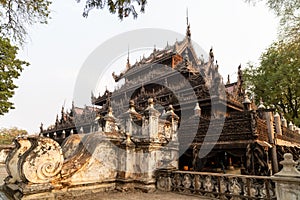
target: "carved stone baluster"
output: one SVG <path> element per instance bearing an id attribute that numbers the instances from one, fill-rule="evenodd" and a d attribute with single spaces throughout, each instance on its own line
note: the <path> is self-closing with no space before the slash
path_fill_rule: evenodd
<path id="1" fill-rule="evenodd" d="M 197 190 L 198 192 L 201 188 L 201 183 L 199 175 L 195 175 L 193 181 L 193 187 L 196 193 L 197 193 Z"/>
<path id="2" fill-rule="evenodd" d="M 174 186 L 174 190 L 176 191 L 180 191 L 179 188 L 181 185 L 181 178 L 179 173 L 176 173 L 173 178 L 172 181 L 172 182 Z"/>
<path id="3" fill-rule="evenodd" d="M 191 176 L 189 174 L 185 174 L 183 177 L 183 182 L 182 182 L 185 189 L 183 190 L 186 192 L 190 192 L 190 188 L 192 184 Z"/>

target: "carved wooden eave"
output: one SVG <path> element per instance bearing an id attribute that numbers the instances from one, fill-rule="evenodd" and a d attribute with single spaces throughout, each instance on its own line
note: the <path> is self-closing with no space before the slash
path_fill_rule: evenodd
<path id="1" fill-rule="evenodd" d="M 100 96 L 96 98 L 92 98 L 92 104 L 94 105 L 103 106 L 108 103 L 107 102 L 109 99 L 110 101 L 111 95 L 112 97 L 112 92 L 111 92 L 106 89 L 106 90 L 102 96 L 98 95 Z"/>
<path id="2" fill-rule="evenodd" d="M 200 65 L 201 61 L 198 59 L 192 44 L 190 40 L 186 37 L 185 37 L 183 41 L 179 42 L 176 41 L 174 45 L 172 46 L 167 45 L 163 50 L 158 50 L 154 49 L 154 50 L 150 55 L 149 57 L 143 59 L 131 66 L 126 68 L 123 72 L 121 72 L 119 76 L 114 73 L 112 75 L 115 81 L 118 82 L 120 79 L 125 78 L 137 72 L 139 70 L 135 69 L 141 66 L 145 67 L 150 66 L 147 64 L 155 64 L 162 63 L 162 61 L 175 57 L 179 55 L 183 58 L 185 55 L 186 51 L 188 52 L 189 60 L 191 60 L 192 61 L 194 65 Z"/>

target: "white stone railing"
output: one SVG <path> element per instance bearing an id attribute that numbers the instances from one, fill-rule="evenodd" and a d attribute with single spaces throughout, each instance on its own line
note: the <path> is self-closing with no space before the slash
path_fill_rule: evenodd
<path id="1" fill-rule="evenodd" d="M 232 199 L 236 200 L 243 199 L 276 199 L 275 188 L 275 184 L 272 180 L 271 177 L 257 176 L 235 175 L 199 172 L 179 171 L 166 171 L 162 170 L 158 172 L 157 183 L 157 188 L 164 191 L 170 191 L 179 193 L 190 194 L 198 196 L 205 196 L 213 198 L 222 199 Z"/>
<path id="2" fill-rule="evenodd" d="M 292 154 L 288 153 L 287 152 L 284 156 L 284 160 L 279 163 L 284 166 L 283 167 L 281 171 L 275 174 L 272 178 L 275 182 L 276 183 L 276 187 L 277 199 L 280 200 L 293 200 L 300 199 L 300 172 L 296 169 L 295 165 L 296 167 L 297 162 L 294 161 L 293 158 Z"/>
<path id="3" fill-rule="evenodd" d="M 279 163 L 283 166 L 281 171 L 270 177 L 262 176 L 235 175 L 229 174 L 223 174 L 200 172 L 181 171 L 161 170 L 157 172 L 157 189 L 165 191 L 182 193 L 200 196 L 205 196 L 218 199 L 228 199 L 232 200 L 247 199 L 266 199 L 289 200 L 300 199 L 300 172 L 296 169 L 297 162 L 293 160 L 293 155 L 287 152 L 284 156 L 284 160 Z"/>

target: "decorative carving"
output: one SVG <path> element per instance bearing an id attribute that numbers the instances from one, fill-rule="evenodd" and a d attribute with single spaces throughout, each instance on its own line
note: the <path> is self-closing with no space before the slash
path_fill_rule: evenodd
<path id="1" fill-rule="evenodd" d="M 232 180 L 231 178 L 229 190 L 231 194 L 237 195 L 241 195 L 240 194 L 242 190 L 241 186 L 238 182 L 236 178 L 233 178 Z M 230 198 L 233 200 L 239 199 L 241 198 L 234 197 Z"/>
<path id="2" fill-rule="evenodd" d="M 212 192 L 214 188 L 214 186 L 212 182 L 212 177 L 209 175 L 205 177 L 204 188 L 206 191 Z"/>
<path id="3" fill-rule="evenodd" d="M 175 174 L 175 175 L 172 180 L 172 182 L 175 187 L 176 188 L 181 186 L 181 178 L 180 174 Z"/>
<path id="4" fill-rule="evenodd" d="M 228 189 L 228 182 L 225 181 L 224 177 L 221 177 L 220 180 L 220 193 L 225 193 Z"/>
<path id="5" fill-rule="evenodd" d="M 5 180 L 5 182 L 9 183 L 13 183 L 22 181 L 21 176 L 20 169 L 18 164 L 18 160 L 23 157 L 26 152 L 32 147 L 32 143 L 28 140 L 23 137 L 19 137 L 14 140 L 15 148 L 9 153 L 7 158 L 6 161 L 6 169 L 8 173 L 8 177 Z"/>
<path id="6" fill-rule="evenodd" d="M 246 168 L 245 172 L 248 174 L 253 175 L 260 175 L 265 176 L 270 174 L 270 170 L 268 165 L 267 162 L 267 153 L 264 149 L 263 147 L 256 143 L 252 143 L 254 144 L 248 144 L 246 151 Z"/>
<path id="7" fill-rule="evenodd" d="M 191 187 L 192 183 L 191 178 L 189 174 L 185 174 L 183 178 L 183 182 L 182 183 L 185 188 L 188 189 Z"/>
<path id="8" fill-rule="evenodd" d="M 48 183 L 58 178 L 59 178 L 59 173 L 62 167 L 64 158 L 63 159 L 62 150 L 58 143 L 51 139 L 42 137 L 30 136 L 15 139 L 15 143 L 18 145 L 16 149 L 8 159 L 7 164 L 8 171 L 10 172 L 10 178 L 6 180 L 10 183 L 14 183 L 16 181 L 20 181 L 34 183 Z M 11 163 L 16 162 L 16 159 L 19 160 L 17 166 L 17 174 L 16 169 Z"/>
<path id="9" fill-rule="evenodd" d="M 194 177 L 193 186 L 195 189 L 196 190 L 200 190 L 200 189 L 202 185 L 200 180 L 200 176 L 199 175 L 195 175 Z"/>
<path id="10" fill-rule="evenodd" d="M 192 172 L 170 171 L 166 172 L 162 170 L 162 175 L 159 170 L 158 181 L 167 180 L 168 177 L 173 177 L 172 179 L 173 183 L 169 191 L 171 190 L 183 193 L 192 193 L 197 195 L 210 197 L 220 199 L 234 200 L 247 199 L 250 197 L 256 199 L 276 199 L 275 189 L 275 185 L 272 181 L 271 177 L 248 176 L 242 175 L 218 174 L 211 174 L 203 172 Z M 162 185 L 166 184 L 163 181 Z"/>

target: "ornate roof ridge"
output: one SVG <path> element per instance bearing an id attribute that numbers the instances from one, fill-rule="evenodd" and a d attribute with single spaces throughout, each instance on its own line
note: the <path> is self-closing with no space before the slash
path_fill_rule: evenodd
<path id="1" fill-rule="evenodd" d="M 132 69 L 145 64 L 149 64 L 154 62 L 164 57 L 171 56 L 169 55 L 176 54 L 182 54 L 186 48 L 189 48 L 195 60 L 196 64 L 196 65 L 201 64 L 201 62 L 198 58 L 190 39 L 187 36 L 182 40 L 178 42 L 176 39 L 176 42 L 172 45 L 167 44 L 163 49 L 159 50 L 158 51 L 155 47 L 152 53 L 147 57 L 144 57 L 129 67 L 126 67 L 124 71 L 117 75 L 115 75 L 114 71 L 112 75 L 116 82 L 117 82 L 124 77 L 122 76 Z"/>

